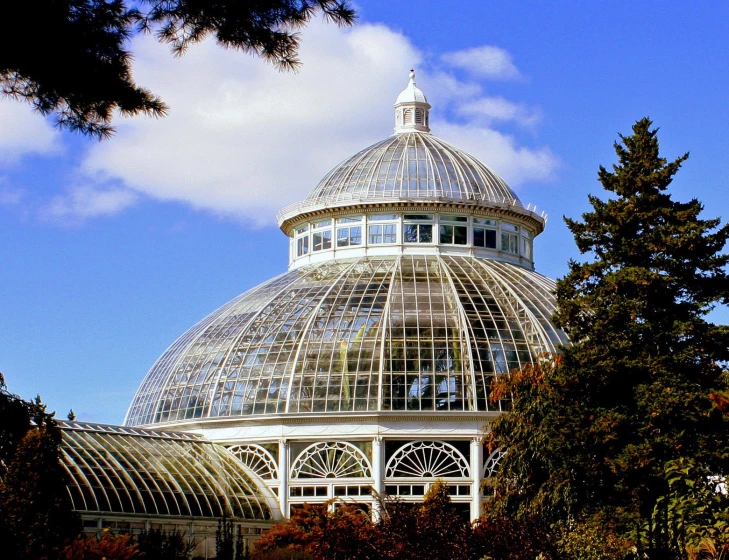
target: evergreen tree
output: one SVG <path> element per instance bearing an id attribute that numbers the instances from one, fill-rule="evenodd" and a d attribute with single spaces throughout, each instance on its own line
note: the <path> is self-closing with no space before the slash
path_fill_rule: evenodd
<path id="1" fill-rule="evenodd" d="M 634 534 L 651 515 L 658 500 L 669 492 L 665 471 L 667 463 L 688 456 L 706 473 L 721 474 L 729 473 L 729 419 L 725 413 L 727 378 L 723 367 L 729 358 L 729 328 L 712 324 L 706 317 L 715 305 L 729 302 L 729 281 L 725 269 L 729 257 L 721 252 L 729 236 L 729 226 L 719 227 L 719 219 L 701 219 L 702 205 L 695 199 L 685 203 L 674 201 L 666 191 L 688 154 L 670 162 L 660 156 L 657 137 L 648 118 L 635 123 L 632 134 L 614 145 L 619 159 L 611 172 L 600 166 L 598 179 L 610 196 L 606 201 L 591 195 L 592 210 L 577 220 L 565 219 L 586 262 L 570 262 L 568 275 L 557 282 L 558 311 L 554 321 L 567 332 L 572 342 L 557 359 L 529 366 L 501 385 L 496 397 L 508 390 L 513 396 L 513 411 L 495 421 L 489 442 L 509 449 L 499 473 L 490 483 L 496 495 L 487 508 L 508 515 L 538 514 L 566 528 L 587 520 L 601 519 L 601 526 L 620 535 Z M 644 552 L 652 549 L 650 533 L 646 542 L 634 541 Z"/>
<path id="2" fill-rule="evenodd" d="M 339 25 L 351 25 L 356 15 L 346 0 L 260 0 L 243 2 L 234 0 L 36 0 L 3 3 L 4 32 L 0 34 L 0 95 L 27 101 L 42 115 L 53 115 L 58 126 L 102 139 L 110 136 L 114 130 L 110 123 L 115 112 L 127 115 L 145 114 L 156 117 L 165 116 L 167 108 L 159 98 L 133 81 L 132 56 L 128 49 L 129 39 L 139 31 L 153 31 L 160 41 L 171 45 L 174 53 L 179 56 L 191 45 L 213 35 L 220 45 L 258 55 L 283 69 L 295 69 L 298 65 L 299 30 L 318 12 Z"/>
<path id="3" fill-rule="evenodd" d="M 216 538 L 215 542 L 216 550 L 216 560 L 234 560 L 234 535 L 233 537 L 234 527 L 232 522 L 227 516 L 224 511 L 223 517 L 218 520 L 218 527 L 216 533 Z"/>
<path id="4" fill-rule="evenodd" d="M 139 554 L 143 558 L 158 560 L 184 560 L 189 558 L 196 545 L 195 540 L 187 537 L 184 531 L 179 531 L 175 530 L 167 531 L 159 529 L 143 530 L 136 538 L 136 544 Z"/>
<path id="5" fill-rule="evenodd" d="M 66 492 L 66 483 L 60 460 L 61 433 L 54 419 L 38 397 L 31 403 L 8 392 L 0 374 L 0 538 L 4 559 L 38 559 L 58 556 L 66 540 L 78 534 L 80 528 L 77 517 L 72 513 Z"/>

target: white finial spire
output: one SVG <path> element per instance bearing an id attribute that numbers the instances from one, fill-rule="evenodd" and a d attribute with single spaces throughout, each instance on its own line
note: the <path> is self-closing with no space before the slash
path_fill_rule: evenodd
<path id="1" fill-rule="evenodd" d="M 422 91 L 415 85 L 415 72 L 412 68 L 409 73 L 409 82 L 405 89 L 399 94 L 395 104 L 395 117 L 396 121 L 395 128 L 396 133 L 412 132 L 416 131 L 421 132 L 429 132 L 429 110 L 431 107 Z"/>

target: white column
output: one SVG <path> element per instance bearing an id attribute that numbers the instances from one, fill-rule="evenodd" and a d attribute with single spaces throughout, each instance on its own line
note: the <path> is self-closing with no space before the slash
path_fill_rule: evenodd
<path id="1" fill-rule="evenodd" d="M 480 515 L 481 511 L 481 491 L 483 460 L 483 444 L 480 437 L 476 437 L 471 440 L 470 459 L 470 465 L 473 482 L 472 487 L 471 517 L 472 521 L 477 519 Z"/>
<path id="2" fill-rule="evenodd" d="M 384 445 L 382 436 L 377 436 L 373 439 L 372 446 L 372 474 L 374 483 L 373 488 L 377 494 L 381 496 L 384 491 Z M 379 517 L 379 505 L 376 501 L 373 505 L 373 517 L 376 521 Z"/>
<path id="3" fill-rule="evenodd" d="M 278 463 L 279 485 L 279 501 L 282 515 L 286 518 L 289 518 L 288 497 L 288 486 L 289 464 L 289 457 L 288 455 L 289 445 L 287 440 L 281 439 L 279 442 L 279 459 Z"/>

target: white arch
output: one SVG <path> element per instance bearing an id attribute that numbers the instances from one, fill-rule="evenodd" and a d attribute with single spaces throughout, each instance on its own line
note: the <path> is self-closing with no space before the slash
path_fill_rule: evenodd
<path id="1" fill-rule="evenodd" d="M 372 474 L 372 468 L 367 458 L 361 450 L 353 444 L 345 442 L 319 442 L 311 445 L 302 451 L 291 466 L 291 479 L 306 478 L 370 478 Z"/>
<path id="2" fill-rule="evenodd" d="M 278 471 L 275 460 L 271 454 L 264 448 L 254 444 L 248 445 L 233 445 L 227 449 L 240 460 L 244 464 L 264 480 L 278 479 Z"/>
<path id="3" fill-rule="evenodd" d="M 486 460 L 484 465 L 483 472 L 483 477 L 486 478 L 494 475 L 503 456 L 506 455 L 506 450 L 498 448 L 492 452 Z"/>
<path id="4" fill-rule="evenodd" d="M 426 478 L 470 478 L 470 471 L 467 460 L 455 447 L 447 443 L 438 441 L 429 441 L 425 442 L 412 442 L 402 446 L 390 459 L 385 468 L 387 478 L 409 477 Z"/>

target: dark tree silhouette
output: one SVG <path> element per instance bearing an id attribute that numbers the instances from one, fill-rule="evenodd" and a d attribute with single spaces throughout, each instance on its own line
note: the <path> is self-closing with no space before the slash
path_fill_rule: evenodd
<path id="1" fill-rule="evenodd" d="M 0 34 L 0 94 L 27 101 L 42 115 L 53 115 L 57 126 L 101 139 L 109 137 L 115 130 L 111 124 L 114 114 L 164 116 L 168 108 L 159 98 L 134 82 L 132 74 L 132 54 L 127 50 L 130 37 L 140 31 L 152 31 L 160 41 L 170 44 L 174 53 L 180 56 L 190 45 L 213 35 L 220 45 L 260 56 L 285 71 L 298 68 L 299 30 L 317 13 L 322 13 L 326 19 L 339 25 L 352 25 L 355 15 L 347 0 L 250 0 L 243 2 L 232 0 L 144 0 L 128 3 L 123 0 L 36 0 L 4 3 L 2 20 L 7 23 Z"/>
<path id="2" fill-rule="evenodd" d="M 2 545 L 3 557 L 9 560 L 22 559 L 38 559 L 58 556 L 66 540 L 77 535 L 80 529 L 78 518 L 72 513 L 66 492 L 66 483 L 60 460 L 61 433 L 52 415 L 47 412 L 39 397 L 33 402 L 25 401 L 7 391 L 2 375 L 0 375 L 0 541 Z"/>

